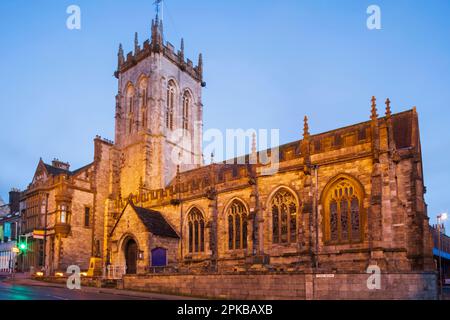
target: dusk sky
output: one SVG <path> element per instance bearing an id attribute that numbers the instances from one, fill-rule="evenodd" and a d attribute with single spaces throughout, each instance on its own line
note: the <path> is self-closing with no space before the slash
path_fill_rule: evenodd
<path id="1" fill-rule="evenodd" d="M 309 115 L 312 134 L 368 120 L 370 116 L 370 98 L 377 95 L 380 116 L 384 114 L 384 101 L 389 96 L 394 113 L 417 106 L 423 151 L 426 195 L 431 223 L 435 223 L 436 214 L 450 210 L 450 133 L 450 0 L 418 1 L 345 0 L 335 1 L 312 0 L 308 1 L 240 0 L 215 1 L 207 0 L 166 0 L 164 14 L 165 39 L 179 49 L 181 36 L 185 38 L 186 56 L 196 62 L 199 53 L 203 52 L 206 87 L 203 94 L 205 128 L 280 129 L 281 143 L 301 139 L 304 115 Z M 150 37 L 150 27 L 154 12 L 153 0 L 42 0 L 38 1 L 0 0 L 0 112 L 0 196 L 6 201 L 11 187 L 23 189 L 30 183 L 40 157 L 49 163 L 54 158 L 70 162 L 72 170 L 93 161 L 93 140 L 96 134 L 114 139 L 114 112 L 117 83 L 113 73 L 117 65 L 117 51 L 120 42 L 126 52 L 133 50 L 134 31 L 138 31 L 140 43 Z M 66 29 L 67 7 L 73 3 L 81 8 L 81 30 Z M 369 30 L 366 25 L 368 6 L 373 4 L 381 8 L 382 30 Z"/>

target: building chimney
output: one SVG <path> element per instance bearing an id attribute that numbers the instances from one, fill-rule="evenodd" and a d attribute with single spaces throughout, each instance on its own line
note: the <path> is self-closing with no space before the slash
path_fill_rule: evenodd
<path id="1" fill-rule="evenodd" d="M 61 161 L 57 160 L 59 159 L 54 159 L 52 162 L 52 166 L 60 169 L 66 170 L 68 171 L 70 167 L 70 165 L 69 163 L 65 163 Z"/>
<path id="2" fill-rule="evenodd" d="M 9 193 L 9 201 L 10 211 L 11 213 L 15 213 L 20 211 L 20 205 L 19 207 L 20 201 L 20 190 L 16 189 L 12 189 Z"/>

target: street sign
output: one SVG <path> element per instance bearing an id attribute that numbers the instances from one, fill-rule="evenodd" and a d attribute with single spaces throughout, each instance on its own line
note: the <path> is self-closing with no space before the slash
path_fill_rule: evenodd
<path id="1" fill-rule="evenodd" d="M 43 230 L 34 230 L 33 233 L 33 238 L 36 239 L 44 239 L 45 235 L 45 231 Z"/>

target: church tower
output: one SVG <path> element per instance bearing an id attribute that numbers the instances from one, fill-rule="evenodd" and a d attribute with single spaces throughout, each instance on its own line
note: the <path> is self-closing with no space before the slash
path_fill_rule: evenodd
<path id="1" fill-rule="evenodd" d="M 176 52 L 172 44 L 164 42 L 163 25 L 157 14 L 151 25 L 151 38 L 140 45 L 136 32 L 133 51 L 125 55 L 121 44 L 119 48 L 118 59 L 118 67 L 115 75 L 118 80 L 118 93 L 116 97 L 115 147 L 119 157 L 120 193 L 124 196 L 133 193 L 141 186 L 150 189 L 164 188 L 175 178 L 178 164 L 181 171 L 197 168 L 202 164 L 202 127 L 203 121 L 202 88 L 206 85 L 203 81 L 203 63 L 201 53 L 196 66 L 184 56 L 184 43 L 182 39 L 180 49 Z"/>

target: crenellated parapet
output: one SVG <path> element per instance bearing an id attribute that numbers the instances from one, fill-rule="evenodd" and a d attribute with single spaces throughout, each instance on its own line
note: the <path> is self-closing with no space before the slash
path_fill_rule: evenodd
<path id="1" fill-rule="evenodd" d="M 203 59 L 202 54 L 199 55 L 197 65 L 194 65 L 193 61 L 185 58 L 184 47 L 184 39 L 181 40 L 180 50 L 176 51 L 175 47 L 169 42 L 164 43 L 163 28 L 162 21 L 157 19 L 152 21 L 151 34 L 151 39 L 145 40 L 143 43 L 142 48 L 139 44 L 137 33 L 135 34 L 134 47 L 134 51 L 129 52 L 125 57 L 122 45 L 119 47 L 117 71 L 115 73 L 116 78 L 119 78 L 119 75 L 134 67 L 143 60 L 155 54 L 160 54 L 173 63 L 188 74 L 194 79 L 199 82 L 204 86 L 203 77 Z"/>

